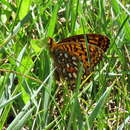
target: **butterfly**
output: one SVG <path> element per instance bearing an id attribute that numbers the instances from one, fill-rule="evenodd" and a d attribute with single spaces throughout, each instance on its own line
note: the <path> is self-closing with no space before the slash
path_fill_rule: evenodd
<path id="1" fill-rule="evenodd" d="M 83 80 L 90 74 L 91 70 L 91 68 L 94 68 L 102 59 L 104 54 L 108 48 L 110 43 L 110 41 L 108 37 L 100 34 L 83 34 L 81 35 L 77 35 L 66 38 L 57 43 L 51 38 L 49 38 L 49 50 L 54 61 L 54 65 L 56 68 L 56 72 L 58 76 L 59 77 L 64 80 L 70 83 L 70 82 L 73 83 L 76 81 L 79 69 L 78 66 L 78 65 L 80 61 L 83 65 L 83 74 L 82 78 Z"/>

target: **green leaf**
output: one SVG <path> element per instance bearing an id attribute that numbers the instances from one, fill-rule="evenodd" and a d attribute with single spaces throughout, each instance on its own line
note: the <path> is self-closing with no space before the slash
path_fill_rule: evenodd
<path id="1" fill-rule="evenodd" d="M 22 0 L 21 3 L 20 9 L 19 12 L 19 19 L 22 20 L 27 14 L 29 10 L 31 4 L 31 0 Z"/>
<path id="2" fill-rule="evenodd" d="M 52 36 L 54 32 L 55 27 L 57 22 L 57 14 L 60 6 L 60 2 L 58 2 L 54 7 L 52 16 L 51 17 L 50 22 L 48 28 L 48 36 L 51 37 L 52 37 Z"/>

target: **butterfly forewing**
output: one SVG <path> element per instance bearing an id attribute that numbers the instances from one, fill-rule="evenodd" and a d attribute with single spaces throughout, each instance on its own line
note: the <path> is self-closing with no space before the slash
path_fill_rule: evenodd
<path id="1" fill-rule="evenodd" d="M 108 48 L 110 41 L 108 38 L 108 37 L 105 36 L 100 34 L 87 34 L 83 35 L 80 35 L 72 36 L 68 38 L 62 40 L 58 43 L 70 43 L 68 42 L 75 43 L 79 43 L 79 44 L 84 42 L 85 43 L 87 39 L 88 44 L 95 45 L 101 49 L 103 49 L 103 51 L 106 51 L 107 47 Z"/>

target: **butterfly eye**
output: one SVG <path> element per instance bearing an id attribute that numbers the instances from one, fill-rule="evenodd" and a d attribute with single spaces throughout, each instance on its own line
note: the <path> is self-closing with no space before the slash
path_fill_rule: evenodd
<path id="1" fill-rule="evenodd" d="M 53 43 L 53 39 L 49 37 L 48 39 L 48 43 L 52 44 Z"/>

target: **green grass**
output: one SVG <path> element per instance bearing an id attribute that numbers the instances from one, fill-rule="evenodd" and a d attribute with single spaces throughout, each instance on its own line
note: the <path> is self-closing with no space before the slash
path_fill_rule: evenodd
<path id="1" fill-rule="evenodd" d="M 23 0 L 15 2 L 15 1 L 9 3 L 5 0 L 1 0 L 0 5 L 1 9 L 0 14 L 0 87 L 0 130 L 7 127 L 7 130 L 24 128 L 41 130 L 39 129 L 55 129 L 53 128 L 62 129 L 95 129 L 129 129 L 130 111 L 130 53 L 130 4 L 129 0 L 122 0 L 121 4 L 119 0 L 113 0 L 110 2 L 103 0 L 85 0 L 81 1 L 77 0 L 63 1 L 53 1 L 49 0 L 44 2 L 41 0 L 37 1 Z M 110 41 L 110 46 L 102 61 L 96 66 L 94 71 L 91 76 L 91 80 L 84 86 L 82 92 L 77 88 L 70 96 L 66 96 L 69 92 L 65 84 L 63 88 L 57 87 L 56 83 L 53 77 L 55 69 L 52 64 L 52 60 L 48 51 L 48 37 L 52 37 L 57 41 L 70 36 L 80 34 L 84 34 L 86 33 L 96 33 L 103 34 L 109 37 Z M 62 109 L 56 100 L 55 95 L 58 89 L 63 89 L 63 93 L 62 98 L 64 98 L 65 102 Z M 54 107 L 56 107 L 60 114 L 53 119 L 51 116 Z M 79 99 L 86 105 L 86 109 L 84 109 L 80 106 Z M 83 92 L 87 98 L 85 101 L 82 97 Z M 76 84 L 79 88 L 80 77 Z"/>

